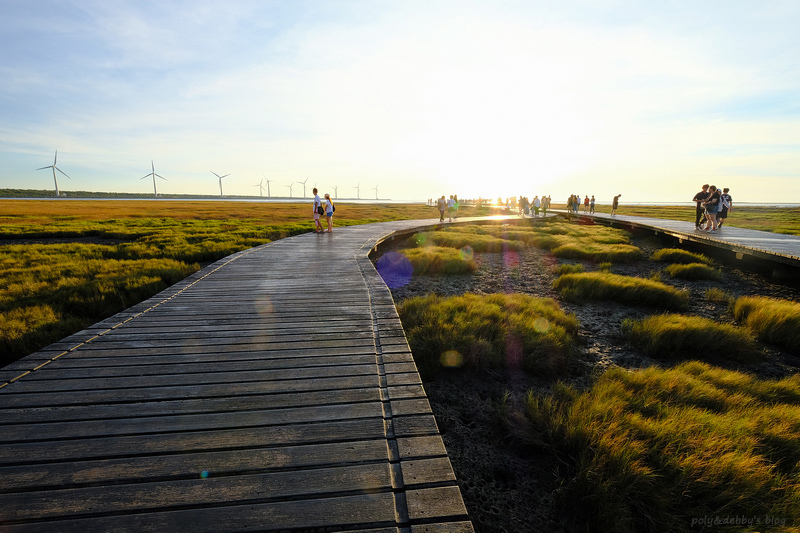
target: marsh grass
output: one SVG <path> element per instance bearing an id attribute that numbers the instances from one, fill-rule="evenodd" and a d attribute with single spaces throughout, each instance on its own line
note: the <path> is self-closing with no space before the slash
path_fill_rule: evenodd
<path id="1" fill-rule="evenodd" d="M 198 270 L 202 264 L 212 262 L 233 253 L 278 239 L 310 231 L 313 227 L 310 204 L 187 201 L 118 201 L 102 200 L 38 201 L 14 200 L 0 203 L 0 367 L 12 361 L 155 294 L 169 285 Z M 339 226 L 408 218 L 431 218 L 438 212 L 432 207 L 404 205 L 363 205 L 337 204 L 335 224 Z M 462 213 L 467 217 L 475 212 L 468 208 Z"/>
<path id="2" fill-rule="evenodd" d="M 560 276 L 566 274 L 575 273 L 579 273 L 584 272 L 584 268 L 582 264 L 578 263 L 574 264 L 564 263 L 552 268 L 553 275 Z"/>
<path id="3" fill-rule="evenodd" d="M 671 277 L 692 280 L 717 280 L 721 279 L 722 275 L 720 270 L 703 263 L 674 263 L 663 268 Z"/>
<path id="4" fill-rule="evenodd" d="M 758 358 L 754 337 L 748 330 L 729 324 L 722 324 L 703 317 L 674 314 L 651 315 L 641 320 L 625 319 L 622 325 L 623 333 L 629 342 L 650 356 L 701 360 L 710 358 L 730 359 L 741 362 L 752 362 Z"/>
<path id="5" fill-rule="evenodd" d="M 475 253 L 490 252 L 519 251 L 527 246 L 533 246 L 549 250 L 556 256 L 564 259 L 587 260 L 601 262 L 628 262 L 641 259 L 642 253 L 640 249 L 630 243 L 630 236 L 626 231 L 600 226 L 589 226 L 566 223 L 551 223 L 528 226 L 524 225 L 476 225 L 448 227 L 440 231 L 419 233 L 408 240 L 410 245 L 418 247 L 431 246 L 450 247 L 460 249 L 468 247 Z"/>
<path id="6" fill-rule="evenodd" d="M 560 460 L 561 487 L 558 494 L 565 509 L 577 518 L 578 530 L 636 532 L 648 531 L 692 531 L 692 519 L 709 515 L 771 516 L 789 518 L 800 516 L 800 439 L 795 438 L 800 427 L 800 375 L 780 380 L 761 380 L 746 374 L 725 370 L 694 361 L 669 369 L 650 368 L 632 372 L 617 368 L 606 371 L 585 393 L 564 385 L 556 386 L 552 395 L 528 394 L 527 412 L 531 442 L 553 452 Z"/>
<path id="7" fill-rule="evenodd" d="M 428 246 L 421 248 L 404 249 L 400 252 L 407 257 L 412 265 L 414 274 L 442 274 L 447 275 L 468 273 L 473 271 L 478 267 L 471 252 L 454 248 L 435 246 Z"/>
<path id="8" fill-rule="evenodd" d="M 654 307 L 673 310 L 685 309 L 689 302 L 689 293 L 674 288 L 661 282 L 648 279 L 614 274 L 607 272 L 590 272 L 586 273 L 565 274 L 559 277 L 554 281 L 554 288 L 559 291 L 562 297 L 578 302 L 589 300 L 609 300 L 621 303 Z"/>
<path id="9" fill-rule="evenodd" d="M 800 355 L 800 303 L 786 300 L 755 296 L 744 296 L 735 300 L 733 304 L 733 313 L 735 318 L 753 331 L 760 340 L 782 347 L 796 355 Z"/>
<path id="10" fill-rule="evenodd" d="M 735 299 L 731 293 L 722 289 L 716 287 L 712 287 L 707 289 L 704 293 L 706 300 L 710 302 L 717 303 L 725 304 L 732 308 L 732 305 Z"/>
<path id="11" fill-rule="evenodd" d="M 397 308 L 417 365 L 425 377 L 434 374 L 444 367 L 464 367 L 474 370 L 484 369 L 519 368 L 538 375 L 558 375 L 567 367 L 578 326 L 577 318 L 564 312 L 555 300 L 518 294 L 499 294 L 485 295 L 466 294 L 447 298 L 431 295 L 404 300 Z"/>
<path id="12" fill-rule="evenodd" d="M 656 251 L 651 257 L 652 260 L 674 263 L 690 264 L 691 263 L 700 263 L 708 265 L 712 263 L 711 259 L 702 254 L 695 253 L 680 249 L 674 248 L 663 248 Z"/>

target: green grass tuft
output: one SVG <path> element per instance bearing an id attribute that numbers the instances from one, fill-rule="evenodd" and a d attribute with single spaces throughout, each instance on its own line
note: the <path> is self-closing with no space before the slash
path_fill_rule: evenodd
<path id="1" fill-rule="evenodd" d="M 697 519 L 707 516 L 730 516 L 761 517 L 762 523 L 766 515 L 785 520 L 787 524 L 800 515 L 800 438 L 800 376 L 768 381 L 694 361 L 667 370 L 655 368 L 632 372 L 616 368 L 605 372 L 590 389 L 582 393 L 561 384 L 550 397 L 529 393 L 527 407 L 531 443 L 550 450 L 560 458 L 560 501 L 578 521 L 578 530 L 630 532 L 653 531 L 698 531 Z M 720 530 L 751 530 L 739 527 Z"/>
<path id="2" fill-rule="evenodd" d="M 414 274 L 443 274 L 448 275 L 469 273 L 478 268 L 471 253 L 453 248 L 434 246 L 428 246 L 421 248 L 404 249 L 400 251 L 409 259 L 413 267 Z"/>
<path id="3" fill-rule="evenodd" d="M 564 297 L 577 302 L 588 300 L 610 300 L 622 303 L 655 307 L 674 310 L 678 310 L 686 308 L 689 302 L 689 292 L 679 290 L 657 281 L 602 272 L 590 272 L 563 275 L 555 280 L 554 287 Z"/>
<path id="4" fill-rule="evenodd" d="M 579 263 L 575 264 L 563 263 L 565 264 L 560 264 L 552 269 L 552 272 L 557 276 L 573 273 L 580 273 L 584 271 L 583 265 Z"/>
<path id="5" fill-rule="evenodd" d="M 703 317 L 672 314 L 652 315 L 642 320 L 626 319 L 623 323 L 623 330 L 629 342 L 647 354 L 656 357 L 678 357 L 686 359 L 704 359 L 708 357 L 717 357 L 744 362 L 756 361 L 757 353 L 753 335 L 748 330 L 728 324 L 721 324 Z"/>
<path id="6" fill-rule="evenodd" d="M 726 305 L 731 306 L 735 299 L 730 292 L 714 287 L 706 289 L 704 295 L 707 301 L 715 303 L 721 303 Z"/>
<path id="7" fill-rule="evenodd" d="M 713 262 L 707 256 L 675 248 L 664 248 L 655 252 L 651 257 L 652 260 L 674 263 L 695 263 L 710 264 Z"/>
<path id="8" fill-rule="evenodd" d="M 417 366 L 427 376 L 443 367 L 466 367 L 471 369 L 517 367 L 535 374 L 552 375 L 561 373 L 566 367 L 578 326 L 577 318 L 564 312 L 555 300 L 518 294 L 500 294 L 484 295 L 467 294 L 446 298 L 434 295 L 412 298 L 401 303 L 398 308 Z"/>
<path id="9" fill-rule="evenodd" d="M 733 313 L 735 318 L 753 331 L 760 340 L 785 348 L 795 355 L 800 354 L 800 303 L 784 300 L 753 296 L 744 296 L 737 299 L 733 305 Z"/>
<path id="10" fill-rule="evenodd" d="M 669 265 L 664 269 L 671 277 L 692 280 L 719 280 L 721 277 L 721 270 L 702 263 L 674 263 Z"/>

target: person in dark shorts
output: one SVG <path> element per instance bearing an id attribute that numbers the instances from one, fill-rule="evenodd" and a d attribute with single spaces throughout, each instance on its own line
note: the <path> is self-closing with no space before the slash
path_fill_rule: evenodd
<path id="1" fill-rule="evenodd" d="M 611 215 L 615 215 L 619 204 L 619 199 L 621 196 L 621 194 L 619 194 L 613 197 Z"/>
<path id="2" fill-rule="evenodd" d="M 707 183 L 702 186 L 702 190 L 695 195 L 692 201 L 696 201 L 696 214 L 695 229 L 700 229 L 702 225 L 706 223 L 705 209 L 701 204 L 706 201 L 710 193 L 708 192 L 709 186 Z"/>
<path id="3" fill-rule="evenodd" d="M 721 207 L 717 217 L 718 219 L 718 229 L 722 227 L 727 217 L 729 211 L 732 211 L 732 198 L 729 192 L 729 188 L 723 188 L 720 203 Z"/>

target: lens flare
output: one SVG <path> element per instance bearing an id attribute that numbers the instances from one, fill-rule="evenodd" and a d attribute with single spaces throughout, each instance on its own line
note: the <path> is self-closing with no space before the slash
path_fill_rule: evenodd
<path id="1" fill-rule="evenodd" d="M 510 250 L 504 252 L 503 257 L 504 264 L 505 268 L 510 269 L 515 269 L 519 267 L 520 262 L 519 255 L 516 251 Z"/>
<path id="2" fill-rule="evenodd" d="M 546 333 L 550 328 L 550 322 L 545 318 L 541 317 L 534 320 L 534 329 L 539 333 Z"/>
<path id="3" fill-rule="evenodd" d="M 472 249 L 470 246 L 466 246 L 460 250 L 459 253 L 461 259 L 465 261 L 469 261 L 473 259 L 474 254 Z"/>
<path id="4" fill-rule="evenodd" d="M 209 473 L 207 470 L 203 470 L 200 474 L 201 479 L 207 479 L 209 475 Z"/>
<path id="5" fill-rule="evenodd" d="M 457 351 L 453 350 L 449 350 L 441 354 L 440 359 L 440 363 L 445 367 L 453 368 L 457 368 L 463 366 L 463 356 Z"/>
<path id="6" fill-rule="evenodd" d="M 406 285 L 410 282 L 413 272 L 413 266 L 406 256 L 397 252 L 388 252 L 381 257 L 376 263 L 376 268 L 379 273 L 388 287 L 393 289 L 402 287 Z"/>

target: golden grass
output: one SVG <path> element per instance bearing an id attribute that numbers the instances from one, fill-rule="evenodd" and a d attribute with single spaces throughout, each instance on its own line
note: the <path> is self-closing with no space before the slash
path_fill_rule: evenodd
<path id="1" fill-rule="evenodd" d="M 606 300 L 629 304 L 679 310 L 687 307 L 689 302 L 689 292 L 679 290 L 658 281 L 635 277 L 619 275 L 606 272 L 589 272 L 562 275 L 555 280 L 554 287 L 565 298 L 578 302 L 589 300 Z"/>
<path id="2" fill-rule="evenodd" d="M 753 331 L 760 340 L 785 348 L 795 355 L 800 355 L 800 303 L 786 300 L 755 296 L 744 296 L 737 299 L 733 305 L 734 317 Z"/>
<path id="3" fill-rule="evenodd" d="M 402 249 L 401 253 L 407 257 L 412 265 L 414 274 L 443 274 L 447 275 L 468 273 L 473 271 L 478 267 L 470 250 L 435 246 L 427 246 L 422 248 Z"/>
<path id="4" fill-rule="evenodd" d="M 710 264 L 713 262 L 708 257 L 702 254 L 695 253 L 680 249 L 674 248 L 662 248 L 654 253 L 651 258 L 652 260 L 659 261 L 663 261 L 673 263 L 681 263 L 685 264 L 694 263 Z"/>
<path id="5" fill-rule="evenodd" d="M 429 375 L 444 367 L 465 367 L 473 369 L 492 368 L 522 368 L 531 373 L 549 375 L 561 373 L 566 368 L 578 326 L 577 318 L 566 314 L 554 300 L 518 294 L 500 294 L 484 295 L 466 294 L 447 298 L 432 295 L 405 300 L 397 307 L 417 365 L 424 374 Z"/>
<path id="6" fill-rule="evenodd" d="M 721 358 L 744 362 L 750 362 L 756 360 L 758 356 L 754 337 L 748 330 L 729 324 L 722 324 L 703 317 L 674 314 L 651 315 L 641 320 L 627 319 L 623 322 L 623 331 L 631 344 L 650 356 L 689 359 Z"/>
<path id="7" fill-rule="evenodd" d="M 735 515 L 782 518 L 789 523 L 800 515 L 800 379 L 797 375 L 781 380 L 761 380 L 746 374 L 725 370 L 697 362 L 688 362 L 671 369 L 652 368 L 633 372 L 613 368 L 602 375 L 590 389 L 582 393 L 565 386 L 557 386 L 552 397 L 529 393 L 527 410 L 531 442 L 549 449 L 562 460 L 560 497 L 564 506 L 576 514 L 582 530 L 634 532 L 646 531 L 691 531 L 697 517 Z"/>
<path id="8" fill-rule="evenodd" d="M 674 263 L 663 268 L 671 277 L 676 278 L 695 280 L 719 280 L 722 276 L 720 269 L 712 267 L 706 264 L 700 263 L 689 263 L 685 264 L 679 263 Z"/>

